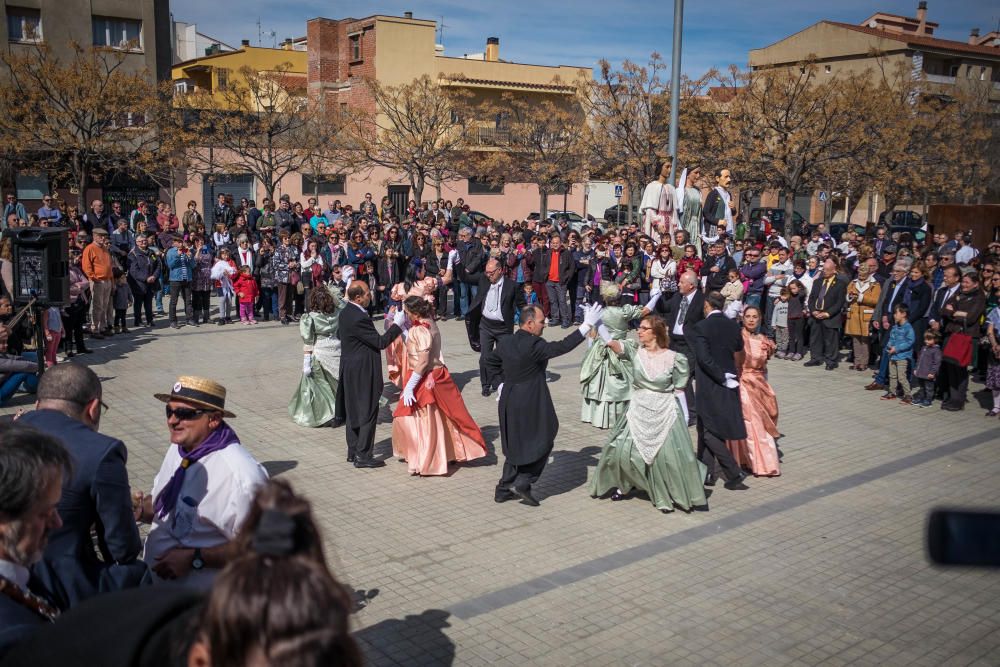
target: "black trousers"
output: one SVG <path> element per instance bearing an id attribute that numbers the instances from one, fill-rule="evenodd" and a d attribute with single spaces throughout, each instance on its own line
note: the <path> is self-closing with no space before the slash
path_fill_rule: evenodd
<path id="1" fill-rule="evenodd" d="M 78 300 L 66 308 L 67 318 L 65 325 L 68 337 L 66 341 L 66 350 L 70 351 L 69 343 L 72 342 L 76 352 L 86 349 L 83 327 L 85 322 L 88 308 L 87 304 Z"/>
<path id="2" fill-rule="evenodd" d="M 502 471 L 502 475 L 497 486 L 497 490 L 509 490 L 515 487 L 522 490 L 531 488 L 529 487 L 537 482 L 548 460 L 548 454 L 546 456 L 537 461 L 528 464 L 520 465 L 511 464 L 509 460 L 505 460 Z"/>
<path id="3" fill-rule="evenodd" d="M 512 328 L 506 324 L 483 317 L 480 324 L 479 341 L 481 347 L 479 364 L 481 384 L 482 388 L 489 388 L 496 389 L 503 380 L 502 375 L 492 375 L 485 362 L 486 356 L 494 350 L 497 342 L 501 337 L 512 334 Z"/>
<path id="4" fill-rule="evenodd" d="M 191 286 L 191 281 L 170 281 L 170 301 L 168 311 L 169 317 L 169 321 L 174 324 L 177 320 L 177 307 L 179 298 L 184 300 L 184 312 L 187 321 L 191 321 L 192 317 L 193 309 Z"/>
<path id="5" fill-rule="evenodd" d="M 840 333 L 840 329 L 827 327 L 821 323 L 813 321 L 810 331 L 810 340 L 809 342 L 811 359 L 823 361 L 829 364 L 836 364 L 838 360 Z"/>
<path id="6" fill-rule="evenodd" d="M 805 319 L 788 319 L 789 340 L 787 351 L 791 354 L 805 354 L 804 328 L 805 324 Z"/>
<path id="7" fill-rule="evenodd" d="M 377 400 L 365 414 L 354 414 L 350 404 L 345 401 L 346 423 L 346 438 L 349 455 L 353 454 L 358 462 L 372 460 L 375 434 L 378 417 L 379 406 Z M 335 418 L 338 411 L 335 410 Z"/>
<path id="8" fill-rule="evenodd" d="M 728 481 L 740 475 L 741 470 L 725 443 L 724 439 L 708 430 L 701 419 L 697 419 L 697 455 L 700 461 L 707 466 L 709 474 L 714 474 L 716 470 L 716 464 L 721 467 L 725 476 Z"/>
<path id="9" fill-rule="evenodd" d="M 940 366 L 939 376 L 944 391 L 947 395 L 947 402 L 954 405 L 962 406 L 966 403 L 969 381 L 969 372 L 967 367 L 958 365 L 947 361 L 943 361 Z"/>
<path id="10" fill-rule="evenodd" d="M 142 311 L 144 308 L 146 322 L 148 326 L 152 326 L 153 322 L 153 310 L 154 292 L 150 287 L 145 288 L 142 293 L 133 290 L 133 320 L 136 327 L 140 326 L 142 321 Z"/>

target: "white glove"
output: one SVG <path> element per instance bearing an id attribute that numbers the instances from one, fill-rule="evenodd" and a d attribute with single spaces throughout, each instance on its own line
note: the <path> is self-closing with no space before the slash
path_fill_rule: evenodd
<path id="1" fill-rule="evenodd" d="M 504 383 L 500 383 L 497 390 L 497 394 L 496 401 L 499 402 L 502 394 Z"/>
<path id="2" fill-rule="evenodd" d="M 650 293 L 650 298 L 645 307 L 646 308 L 651 311 L 654 311 L 658 301 L 662 295 L 662 291 L 658 291 Z"/>
<path id="3" fill-rule="evenodd" d="M 395 314 L 393 320 L 393 324 L 403 329 L 405 324 L 407 320 L 406 315 L 401 307 Z"/>
<path id="4" fill-rule="evenodd" d="M 413 405 L 415 401 L 414 392 L 423 375 L 413 372 L 407 384 L 403 390 L 401 399 L 405 407 L 409 407 Z"/>
<path id="5" fill-rule="evenodd" d="M 598 334 L 602 339 L 605 343 L 609 343 L 612 339 L 612 335 L 605 325 L 606 324 L 601 323 L 597 329 Z"/>
<path id="6" fill-rule="evenodd" d="M 306 353 L 303 359 L 303 374 L 306 376 L 311 376 L 312 372 L 312 354 Z"/>
<path id="7" fill-rule="evenodd" d="M 686 425 L 690 419 L 689 410 L 685 394 L 681 391 L 676 391 L 675 395 L 681 407 L 683 414 Z"/>
<path id="8" fill-rule="evenodd" d="M 733 389 L 740 387 L 735 374 L 729 373 L 725 373 L 725 384 L 726 388 Z"/>
<path id="9" fill-rule="evenodd" d="M 597 326 L 601 321 L 603 313 L 603 307 L 598 304 L 592 304 L 592 305 L 584 309 L 584 323 L 592 327 Z"/>

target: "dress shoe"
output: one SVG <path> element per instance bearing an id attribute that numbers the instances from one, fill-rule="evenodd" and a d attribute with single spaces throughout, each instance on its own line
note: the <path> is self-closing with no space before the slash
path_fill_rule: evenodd
<path id="1" fill-rule="evenodd" d="M 496 503 L 501 503 L 513 500 L 517 497 L 511 490 L 507 489 L 501 489 L 499 488 L 495 490 L 495 495 L 494 499 Z"/>
<path id="2" fill-rule="evenodd" d="M 727 490 L 746 490 L 750 488 L 743 482 L 747 477 L 747 473 L 742 471 L 741 471 L 739 475 L 730 480 L 726 481 L 724 485 Z"/>
<path id="3" fill-rule="evenodd" d="M 822 361 L 817 359 L 813 359 L 808 361 L 803 364 L 806 367 L 814 367 L 822 365 L 823 363 Z"/>
<path id="4" fill-rule="evenodd" d="M 829 371 L 835 370 L 838 366 L 838 364 L 836 363 L 827 363 L 825 367 L 826 370 Z"/>
<path id="5" fill-rule="evenodd" d="M 514 487 L 512 489 L 512 493 L 522 500 L 523 503 L 530 506 L 539 506 L 540 504 L 538 500 L 534 498 L 529 487 L 525 488 L 520 488 Z"/>
<path id="6" fill-rule="evenodd" d="M 81 347 L 77 349 L 76 354 L 80 355 L 85 354 L 89 354 L 93 352 L 85 347 Z"/>
<path id="7" fill-rule="evenodd" d="M 354 463 L 356 460 L 356 455 L 352 453 L 348 453 L 346 460 L 349 463 Z"/>
<path id="8" fill-rule="evenodd" d="M 376 468 L 383 467 L 386 465 L 384 461 L 380 460 L 372 459 L 367 460 L 355 460 L 353 464 L 355 468 Z"/>
<path id="9" fill-rule="evenodd" d="M 101 340 L 106 338 L 104 335 L 100 333 L 92 333 L 90 334 L 91 338 L 97 339 Z"/>
<path id="10" fill-rule="evenodd" d="M 942 403 L 941 409 L 948 411 L 952 411 L 955 412 L 964 410 L 964 405 L 957 404 L 948 402 L 950 403 Z"/>
<path id="11" fill-rule="evenodd" d="M 715 485 L 719 476 L 715 473 L 708 473 L 705 478 L 704 485 L 710 487 Z"/>
<path id="12" fill-rule="evenodd" d="M 625 499 L 628 495 L 618 490 L 616 490 L 611 494 L 610 499 L 612 501 L 620 501 Z"/>
<path id="13" fill-rule="evenodd" d="M 332 428 L 339 428 L 345 424 L 345 419 L 340 419 L 334 418 L 327 424 Z"/>
<path id="14" fill-rule="evenodd" d="M 484 397 L 488 397 L 491 395 L 492 391 L 493 390 L 489 387 L 483 387 L 482 392 L 482 396 Z"/>
<path id="15" fill-rule="evenodd" d="M 885 385 L 880 383 L 874 380 L 873 382 L 863 388 L 867 391 L 878 391 L 886 389 Z"/>

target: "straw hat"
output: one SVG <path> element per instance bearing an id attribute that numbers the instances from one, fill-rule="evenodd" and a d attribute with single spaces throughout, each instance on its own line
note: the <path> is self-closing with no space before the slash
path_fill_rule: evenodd
<path id="1" fill-rule="evenodd" d="M 170 394 L 157 393 L 153 396 L 162 402 L 177 401 L 188 403 L 205 408 L 222 412 L 225 418 L 235 418 L 234 414 L 225 409 L 226 391 L 225 387 L 215 381 L 205 378 L 193 376 L 181 376 L 173 386 Z"/>

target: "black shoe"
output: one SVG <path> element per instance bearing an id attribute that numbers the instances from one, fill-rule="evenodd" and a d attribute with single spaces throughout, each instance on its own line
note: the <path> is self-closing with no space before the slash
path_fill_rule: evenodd
<path id="1" fill-rule="evenodd" d="M 76 354 L 80 355 L 84 354 L 88 354 L 92 353 L 92 351 L 84 347 L 82 347 L 77 349 Z"/>
<path id="2" fill-rule="evenodd" d="M 224 319 L 220 319 L 217 321 L 217 325 L 221 326 L 226 324 L 226 322 Z"/>
<path id="3" fill-rule="evenodd" d="M 284 325 L 288 325 L 289 323 L 289 322 L 288 318 L 282 318 L 281 320 L 281 324 Z"/>
<path id="4" fill-rule="evenodd" d="M 808 361 L 803 364 L 806 367 L 814 367 L 822 365 L 825 363 L 820 360 L 814 359 Z"/>
<path id="5" fill-rule="evenodd" d="M 327 424 L 332 428 L 339 428 L 345 424 L 345 419 L 340 419 L 334 418 Z"/>
<path id="6" fill-rule="evenodd" d="M 489 387 L 483 387 L 482 390 L 482 396 L 484 397 L 488 397 L 492 394 L 492 389 Z"/>
<path id="7" fill-rule="evenodd" d="M 176 322 L 171 322 L 170 324 L 170 328 L 177 329 L 181 328 L 180 327 L 180 325 Z"/>
<path id="8" fill-rule="evenodd" d="M 355 460 L 353 464 L 355 468 L 378 468 L 383 467 L 387 464 L 382 460 L 371 459 L 367 460 Z"/>
<path id="9" fill-rule="evenodd" d="M 200 327 L 200 325 L 197 320 L 187 320 L 186 323 L 187 325 L 195 327 Z"/>
<path id="10" fill-rule="evenodd" d="M 495 491 L 494 499 L 496 503 L 501 503 L 513 500 L 517 497 L 511 490 L 498 488 Z"/>
<path id="11" fill-rule="evenodd" d="M 743 482 L 748 476 L 746 472 L 741 471 L 738 476 L 730 480 L 726 481 L 724 485 L 727 490 L 747 490 L 750 488 Z"/>
<path id="12" fill-rule="evenodd" d="M 627 494 L 619 492 L 620 491 L 616 490 L 610 495 L 610 500 L 615 502 L 623 500 L 627 497 Z"/>
<path id="13" fill-rule="evenodd" d="M 704 485 L 711 487 L 715 485 L 719 476 L 715 473 L 708 473 L 705 478 Z"/>
<path id="14" fill-rule="evenodd" d="M 964 405 L 953 403 L 943 403 L 940 408 L 947 411 L 951 411 L 955 412 L 964 410 Z"/>
<path id="15" fill-rule="evenodd" d="M 838 364 L 836 363 L 827 363 L 825 368 L 828 372 L 829 371 L 835 370 L 838 366 Z"/>
<path id="16" fill-rule="evenodd" d="M 347 463 L 353 463 L 356 461 L 356 457 L 354 453 L 348 453 L 346 459 Z"/>
<path id="17" fill-rule="evenodd" d="M 521 489 L 522 488 L 512 487 L 512 493 L 521 499 L 524 504 L 531 506 L 539 506 L 540 504 L 538 500 L 534 498 L 529 487 Z"/>

